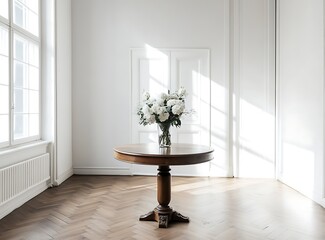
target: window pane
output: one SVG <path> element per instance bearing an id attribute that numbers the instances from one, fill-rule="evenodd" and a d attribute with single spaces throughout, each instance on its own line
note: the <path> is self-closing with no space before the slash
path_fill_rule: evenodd
<path id="1" fill-rule="evenodd" d="M 13 126 L 14 136 L 14 140 L 21 139 L 33 136 L 39 136 L 39 120 L 40 104 L 39 100 L 40 96 L 39 87 L 40 77 L 39 60 L 39 47 L 35 42 L 24 36 L 16 32 L 15 31 L 14 36 L 13 52 L 14 58 L 13 70 L 14 88 L 14 94 L 13 98 L 14 102 L 14 122 Z M 18 3 L 24 6 L 26 5 L 22 0 Z"/>
<path id="2" fill-rule="evenodd" d="M 39 113 L 39 93 L 38 91 L 30 90 L 29 93 L 29 113 L 34 113 L 32 114 Z"/>
<path id="3" fill-rule="evenodd" d="M 8 0 L 0 0 L 0 15 L 3 17 L 8 19 Z M 0 137 L 1 139 L 1 135 Z"/>
<path id="4" fill-rule="evenodd" d="M 28 114 L 15 114 L 14 117 L 14 138 L 15 140 L 28 137 L 28 126 L 29 128 Z"/>
<path id="5" fill-rule="evenodd" d="M 0 143 L 4 142 L 8 142 L 9 140 L 9 115 L 0 115 Z"/>
<path id="6" fill-rule="evenodd" d="M 19 25 L 19 26 L 23 27 L 24 23 L 24 18 L 25 18 L 24 16 L 23 5 L 21 4 L 17 1 L 15 1 L 14 10 L 14 20 L 15 24 Z"/>
<path id="7" fill-rule="evenodd" d="M 9 60 L 8 57 L 2 56 L 0 54 L 0 84 L 9 85 L 9 62 L 8 64 Z"/>
<path id="8" fill-rule="evenodd" d="M 27 54 L 28 44 L 28 40 L 25 39 L 16 34 L 14 36 L 14 58 L 17 60 L 19 60 L 26 63 L 28 62 Z"/>
<path id="9" fill-rule="evenodd" d="M 29 68 L 29 89 L 38 90 L 39 90 L 39 69 L 31 66 Z"/>
<path id="10" fill-rule="evenodd" d="M 38 24 L 38 1 L 33 0 L 31 1 L 14 0 L 14 4 L 13 8 L 14 10 L 13 17 L 14 23 L 29 32 L 37 36 L 38 36 L 39 32 Z"/>
<path id="11" fill-rule="evenodd" d="M 39 65 L 39 47 L 37 45 L 30 42 L 29 45 L 29 50 L 28 54 L 29 58 L 28 59 L 28 63 L 34 66 L 38 67 Z"/>
<path id="12" fill-rule="evenodd" d="M 30 114 L 29 121 L 29 136 L 35 136 L 39 135 L 39 114 Z"/>
<path id="13" fill-rule="evenodd" d="M 9 88 L 8 86 L 0 85 L 0 114 L 9 114 Z"/>
<path id="14" fill-rule="evenodd" d="M 0 25 L 0 143 L 9 142 L 9 105 L 10 107 L 9 100 L 9 31 L 7 27 Z M 0 0 L 0 15 L 3 17 L 8 18 L 8 1 Z"/>
<path id="15" fill-rule="evenodd" d="M 8 56 L 9 52 L 9 40 L 8 29 L 0 25 L 0 55 Z"/>
<path id="16" fill-rule="evenodd" d="M 14 112 L 17 113 L 28 113 L 29 111 L 28 107 L 29 103 L 28 98 L 29 100 L 29 92 L 28 90 L 20 89 L 15 89 L 14 94 Z"/>
<path id="17" fill-rule="evenodd" d="M 37 36 L 38 36 L 38 16 L 35 12 L 29 11 L 29 15 L 26 28 L 27 28 L 28 31 Z"/>
<path id="18" fill-rule="evenodd" d="M 15 87 L 22 88 L 28 88 L 28 76 L 26 70 L 26 64 L 24 64 L 18 61 L 15 61 L 14 66 L 14 83 Z"/>
<path id="19" fill-rule="evenodd" d="M 0 25 L 0 84 L 9 85 L 9 41 L 8 37 L 9 37 L 8 33 L 8 29 L 3 26 Z M 1 3 L 0 5 L 1 7 Z"/>

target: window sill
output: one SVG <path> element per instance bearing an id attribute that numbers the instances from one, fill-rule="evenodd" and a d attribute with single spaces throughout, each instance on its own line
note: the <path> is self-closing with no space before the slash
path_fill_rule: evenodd
<path id="1" fill-rule="evenodd" d="M 37 141 L 26 144 L 21 145 L 3 149 L 0 150 L 0 168 L 4 168 L 9 166 L 20 162 L 40 155 L 49 152 L 48 146 L 52 143 L 48 141 L 44 141 L 40 140 L 41 141 Z"/>

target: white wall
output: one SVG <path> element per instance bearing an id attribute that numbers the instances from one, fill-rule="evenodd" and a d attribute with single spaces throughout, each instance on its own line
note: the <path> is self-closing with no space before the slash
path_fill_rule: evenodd
<path id="1" fill-rule="evenodd" d="M 225 176 L 233 176 L 233 166 L 239 176 L 271 177 L 274 171 L 274 106 L 274 64 L 272 64 L 274 41 L 274 0 L 229 1 L 225 0 L 184 0 L 176 1 L 144 0 L 138 1 L 72 0 L 73 96 L 73 164 L 75 173 L 96 174 L 130 174 L 131 166 L 113 159 L 112 150 L 114 146 L 131 142 L 131 107 L 130 58 L 129 53 L 131 48 L 143 48 L 147 47 L 171 49 L 181 48 L 186 49 L 201 48 L 210 49 L 211 103 L 211 144 L 215 150 L 215 159 L 211 165 L 210 175 Z M 237 100 L 229 102 L 230 86 L 241 105 L 232 106 Z M 244 133 L 255 129 L 255 135 L 249 139 L 243 139 Z M 236 137 L 232 137 L 232 132 L 236 130 Z M 233 154 L 235 146 L 239 153 Z M 265 154 L 259 152 L 262 146 Z M 252 155 L 254 161 L 248 161 Z M 232 122 L 236 118 L 241 121 Z M 234 159 L 236 164 L 231 164 Z M 250 116 L 251 111 L 254 115 Z"/>
<path id="2" fill-rule="evenodd" d="M 131 91 L 130 76 L 130 48 L 150 46 L 156 48 L 207 48 L 211 50 L 211 77 L 216 94 L 213 99 L 216 112 L 213 125 L 216 126 L 214 143 L 216 150 L 216 172 L 221 175 L 228 176 L 227 143 L 227 77 L 227 49 L 225 49 L 228 39 L 226 24 L 228 20 L 228 1 L 218 0 L 208 0 L 203 2 L 199 0 L 161 1 L 151 1 L 147 0 L 137 1 L 130 0 L 124 1 L 115 0 L 111 1 L 99 0 L 92 1 L 76 0 L 72 2 L 73 64 L 73 161 L 75 173 L 111 173 L 118 174 L 130 172 L 130 166 L 112 158 L 112 150 L 114 146 L 131 142 L 130 133 L 131 118 L 130 95 Z"/>
<path id="3" fill-rule="evenodd" d="M 72 57 L 71 38 L 71 0 L 56 0 L 56 87 L 55 91 L 56 93 L 56 122 L 55 151 L 56 165 L 54 166 L 55 170 L 55 179 L 58 185 L 72 175 L 72 101 L 71 97 L 72 93 L 72 70 L 71 61 Z"/>
<path id="4" fill-rule="evenodd" d="M 282 0 L 278 2 L 277 47 L 277 87 L 278 134 L 278 168 L 280 180 L 317 201 L 321 203 L 325 206 L 324 197 L 324 105 L 324 18 L 324 2 L 321 0 L 300 1 L 292 0 Z"/>

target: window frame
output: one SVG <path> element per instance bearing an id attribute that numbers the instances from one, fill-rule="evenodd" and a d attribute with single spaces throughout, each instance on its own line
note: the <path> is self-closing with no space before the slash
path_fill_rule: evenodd
<path id="1" fill-rule="evenodd" d="M 27 144 L 41 139 L 42 133 L 41 135 L 42 126 L 41 128 L 42 112 L 42 57 L 42 38 L 41 40 L 42 32 L 41 33 L 42 25 L 41 21 L 42 17 L 41 5 L 42 1 L 38 0 L 38 36 L 34 35 L 18 25 L 14 23 L 14 0 L 8 0 L 8 20 L 0 15 L 0 25 L 1 25 L 8 29 L 8 36 L 9 60 L 8 64 L 9 86 L 9 132 L 8 141 L 2 142 L 0 144 L 0 149 L 8 148 L 16 146 L 22 144 Z M 14 124 L 15 111 L 14 100 L 14 93 L 15 89 L 14 78 L 14 63 L 15 59 L 14 54 L 14 38 L 15 34 L 21 37 L 38 46 L 38 77 L 39 75 L 38 88 L 38 134 L 36 135 L 19 138 L 15 139 Z M 28 109 L 28 117 L 31 113 Z M 30 127 L 28 124 L 28 132 Z M 29 91 L 32 90 L 28 88 Z"/>
<path id="2" fill-rule="evenodd" d="M 11 133 L 10 134 L 11 124 L 11 65 L 11 61 L 10 59 L 11 55 L 11 51 L 10 44 L 11 46 L 10 39 L 10 33 L 9 20 L 7 21 L 8 25 L 1 21 L 3 20 L 1 19 L 5 19 L 0 16 L 0 26 L 6 29 L 8 34 L 7 36 L 8 44 L 8 85 L 8 108 L 8 128 L 9 126 L 8 133 L 8 140 L 3 142 L 0 142 L 0 148 L 2 148 L 7 147 L 11 145 L 11 141 L 10 137 Z"/>

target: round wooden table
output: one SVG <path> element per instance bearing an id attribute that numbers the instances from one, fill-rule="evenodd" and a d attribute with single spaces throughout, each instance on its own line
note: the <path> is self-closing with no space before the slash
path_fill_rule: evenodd
<path id="1" fill-rule="evenodd" d="M 170 208 L 169 205 L 171 198 L 171 184 L 170 165 L 184 165 L 197 164 L 209 161 L 213 159 L 213 149 L 207 146 L 192 144 L 174 144 L 169 148 L 161 148 L 156 144 L 132 144 L 114 148 L 114 157 L 119 160 L 137 164 L 152 165 L 158 165 L 157 184 L 157 198 L 159 205 L 152 211 L 144 215 L 140 216 L 140 221 L 157 221 L 160 228 L 167 228 L 169 223 L 173 221 L 178 222 L 189 222 L 189 218 L 184 216 Z"/>

